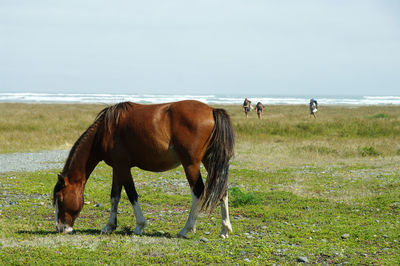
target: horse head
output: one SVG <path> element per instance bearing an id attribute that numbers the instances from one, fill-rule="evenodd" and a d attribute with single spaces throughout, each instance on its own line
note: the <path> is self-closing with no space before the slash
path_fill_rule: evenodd
<path id="1" fill-rule="evenodd" d="M 57 232 L 71 233 L 73 231 L 73 227 L 75 220 L 78 216 L 83 206 L 83 185 L 79 182 L 71 182 L 71 178 L 58 174 L 58 180 L 54 188 L 53 197 L 53 203 L 55 207 L 55 220 L 56 228 Z"/>

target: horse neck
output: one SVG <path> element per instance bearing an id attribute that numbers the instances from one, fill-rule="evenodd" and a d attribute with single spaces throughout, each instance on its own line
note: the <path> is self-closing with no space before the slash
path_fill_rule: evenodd
<path id="1" fill-rule="evenodd" d="M 96 166 L 101 160 L 100 153 L 98 147 L 99 146 L 95 140 L 96 130 L 97 127 L 92 126 L 80 137 L 76 143 L 71 151 L 64 170 L 64 176 L 68 176 L 71 182 L 81 182 L 84 184 Z"/>

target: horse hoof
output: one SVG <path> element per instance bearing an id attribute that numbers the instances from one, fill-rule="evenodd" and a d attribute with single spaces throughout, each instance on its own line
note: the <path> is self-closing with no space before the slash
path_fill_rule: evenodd
<path id="1" fill-rule="evenodd" d="M 182 233 L 178 233 L 177 236 L 178 238 L 187 239 L 188 239 L 187 235 L 181 234 Z"/>
<path id="2" fill-rule="evenodd" d="M 220 233 L 220 237 L 224 239 L 227 239 L 228 237 L 228 232 L 232 232 L 232 231 L 231 227 L 227 227 L 222 228 L 222 229 Z"/>
<path id="3" fill-rule="evenodd" d="M 133 231 L 134 234 L 138 235 L 142 235 L 145 227 L 146 227 L 146 222 L 143 222 L 145 223 L 137 224 L 137 225 Z"/>
<path id="4" fill-rule="evenodd" d="M 220 236 L 222 239 L 227 239 L 228 238 L 228 234 L 225 234 L 221 233 Z"/>
<path id="5" fill-rule="evenodd" d="M 135 228 L 133 231 L 134 234 L 137 235 L 141 235 L 144 233 L 140 230 Z"/>
<path id="6" fill-rule="evenodd" d="M 75 234 L 75 232 L 72 227 L 66 227 L 64 231 L 65 234 L 70 234 L 68 235 Z"/>
<path id="7" fill-rule="evenodd" d="M 114 231 L 116 227 L 111 226 L 107 226 L 107 224 L 105 227 L 101 229 L 101 234 L 110 234 Z"/>

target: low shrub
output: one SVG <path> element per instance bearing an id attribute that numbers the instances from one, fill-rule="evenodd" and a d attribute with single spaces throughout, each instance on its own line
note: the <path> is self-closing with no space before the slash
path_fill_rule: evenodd
<path id="1" fill-rule="evenodd" d="M 229 190 L 230 198 L 230 204 L 235 207 L 246 205 L 257 205 L 262 203 L 262 197 L 258 194 L 253 193 L 255 192 L 243 192 L 237 187 L 233 187 L 233 188 Z"/>
<path id="2" fill-rule="evenodd" d="M 391 117 L 387 114 L 383 113 L 379 113 L 368 117 L 370 119 L 386 119 Z"/>
<path id="3" fill-rule="evenodd" d="M 381 152 L 377 151 L 374 147 L 370 146 L 366 146 L 364 147 L 359 147 L 359 153 L 362 157 L 373 156 L 381 156 L 382 154 Z"/>

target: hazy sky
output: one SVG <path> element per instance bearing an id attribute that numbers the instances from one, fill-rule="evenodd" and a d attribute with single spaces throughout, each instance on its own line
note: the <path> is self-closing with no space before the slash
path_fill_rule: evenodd
<path id="1" fill-rule="evenodd" d="M 317 97 L 324 95 L 400 95 L 400 1 L 338 0 L 333 1 L 315 0 L 272 1 L 262 0 L 201 0 L 89 1 L 74 0 L 62 1 L 0 0 L 0 92 L 125 93 L 155 93 L 285 95 L 309 95 Z"/>

